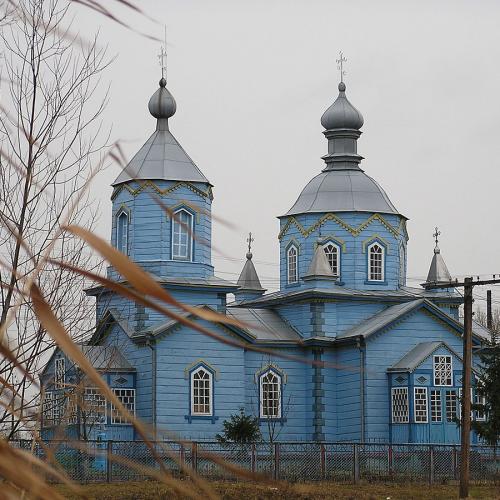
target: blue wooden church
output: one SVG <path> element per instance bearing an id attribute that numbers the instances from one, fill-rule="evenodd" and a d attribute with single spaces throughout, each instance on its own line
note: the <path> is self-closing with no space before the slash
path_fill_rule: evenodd
<path id="1" fill-rule="evenodd" d="M 419 288 L 406 287 L 408 220 L 392 203 L 380 185 L 364 172 L 357 149 L 363 123 L 362 114 L 347 100 L 345 83 L 338 84 L 339 95 L 321 118 L 327 145 L 323 160 L 288 211 L 279 217 L 280 290 L 267 294 L 260 282 L 249 250 L 237 284 L 216 277 L 211 260 L 211 222 L 212 184 L 171 133 L 171 121 L 177 105 L 162 78 L 148 105 L 157 127 L 113 184 L 111 243 L 150 273 L 179 301 L 201 308 L 209 308 L 241 321 L 242 327 L 198 321 L 222 337 L 239 341 L 240 347 L 224 344 L 98 286 L 86 291 L 96 299 L 96 329 L 87 344 L 80 346 L 127 408 L 150 425 L 188 439 L 212 441 L 230 415 L 243 411 L 259 418 L 264 439 L 304 441 L 377 441 L 399 443 L 459 443 L 458 417 L 462 379 L 462 326 L 458 314 L 462 298 L 453 288 L 434 292 L 425 286 L 451 279 L 436 240 L 427 281 Z M 104 432 L 109 439 L 136 440 L 134 429 L 93 386 L 83 388 L 84 411 L 79 411 L 69 392 L 81 378 L 81 371 L 57 349 L 43 371 L 43 434 L 50 438 L 62 420 L 66 432 L 91 437 Z M 488 336 L 488 332 L 475 324 L 474 345 L 478 349 Z M 174 216 L 170 218 L 151 195 L 159 196 Z M 111 267 L 107 276 L 124 281 Z M 254 352 L 250 346 L 264 347 L 267 352 Z"/>

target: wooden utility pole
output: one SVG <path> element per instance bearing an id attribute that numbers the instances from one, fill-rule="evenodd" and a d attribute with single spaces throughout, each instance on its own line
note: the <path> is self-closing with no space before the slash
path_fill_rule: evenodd
<path id="1" fill-rule="evenodd" d="M 492 317 L 492 294 L 491 290 L 487 290 L 487 327 L 490 332 L 491 332 L 493 324 Z"/>
<path id="2" fill-rule="evenodd" d="M 492 280 L 478 280 L 474 281 L 471 277 L 465 278 L 463 282 L 453 281 L 442 283 L 429 283 L 425 285 L 425 289 L 464 288 L 464 324 L 463 347 L 462 398 L 461 431 L 461 454 L 460 477 L 460 498 L 468 498 L 469 490 L 470 448 L 471 406 L 472 355 L 472 322 L 473 286 L 480 285 L 499 284 L 500 280 L 494 276 Z M 491 309 L 491 292 L 488 290 L 488 295 Z"/>

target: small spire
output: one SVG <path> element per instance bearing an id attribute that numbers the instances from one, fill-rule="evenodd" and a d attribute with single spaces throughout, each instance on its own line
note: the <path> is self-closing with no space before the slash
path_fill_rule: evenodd
<path id="1" fill-rule="evenodd" d="M 236 295 L 247 292 L 259 295 L 263 294 L 265 291 L 262 286 L 259 279 L 254 265 L 251 259 L 253 256 L 251 249 L 254 239 L 250 231 L 247 240 L 246 238 L 247 246 L 247 252 L 246 257 L 247 259 L 237 282 L 240 288 L 236 293 Z"/>
<path id="2" fill-rule="evenodd" d="M 441 254 L 439 246 L 439 237 L 441 234 L 437 226 L 433 235 L 435 244 L 434 253 L 431 263 L 426 281 L 423 285 L 425 287 L 429 284 L 450 282 L 452 279 L 445 262 Z"/>
<path id="3" fill-rule="evenodd" d="M 326 278 L 336 280 L 336 278 L 332 271 L 324 250 L 322 244 L 321 240 L 318 239 L 316 249 L 308 270 L 306 274 L 303 278 L 306 280 L 317 279 L 317 278 L 324 279 Z"/>

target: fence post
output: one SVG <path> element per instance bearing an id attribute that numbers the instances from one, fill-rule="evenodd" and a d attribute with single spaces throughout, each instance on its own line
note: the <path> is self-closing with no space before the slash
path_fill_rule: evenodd
<path id="1" fill-rule="evenodd" d="M 194 471 L 197 472 L 198 470 L 198 443 L 196 442 L 192 442 L 191 449 L 191 464 Z"/>
<path id="2" fill-rule="evenodd" d="M 108 439 L 107 443 L 106 464 L 106 482 L 109 483 L 112 481 L 112 460 L 111 458 L 113 450 L 113 441 Z"/>
<path id="3" fill-rule="evenodd" d="M 434 481 L 434 473 L 435 475 L 434 466 L 434 447 L 431 445 L 429 445 L 429 484 L 433 485 Z"/>
<path id="4" fill-rule="evenodd" d="M 321 443 L 320 448 L 320 456 L 321 472 L 321 476 L 323 480 L 326 479 L 326 452 L 325 447 L 323 443 Z"/>
<path id="5" fill-rule="evenodd" d="M 251 448 L 251 469 L 252 473 L 255 473 L 256 471 L 256 448 L 255 443 L 252 443 Z"/>
<path id="6" fill-rule="evenodd" d="M 182 468 L 186 465 L 185 454 L 185 449 L 183 444 L 181 444 L 180 447 L 180 454 L 179 458 L 180 462 L 180 467 L 181 465 L 180 471 L 181 475 L 183 472 Z"/>
<path id="7" fill-rule="evenodd" d="M 279 443 L 274 443 L 274 465 L 273 478 L 276 480 L 280 479 L 279 478 L 279 462 L 280 456 L 279 458 L 280 448 Z"/>
<path id="8" fill-rule="evenodd" d="M 458 467 L 457 452 L 457 447 L 455 446 L 453 446 L 453 457 L 452 461 L 453 469 L 453 477 L 456 481 L 458 479 L 457 476 Z"/>
<path id="9" fill-rule="evenodd" d="M 389 476 L 391 476 L 392 477 L 394 472 L 393 465 L 393 451 L 392 444 L 389 444 L 388 449 L 388 468 Z"/>
<path id="10" fill-rule="evenodd" d="M 354 483 L 356 484 L 358 483 L 360 479 L 359 454 L 359 445 L 355 443 L 354 445 L 353 443 L 353 459 L 354 463 L 353 465 Z"/>

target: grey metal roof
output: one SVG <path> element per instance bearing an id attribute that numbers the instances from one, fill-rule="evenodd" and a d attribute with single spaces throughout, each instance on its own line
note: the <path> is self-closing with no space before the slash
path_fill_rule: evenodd
<path id="1" fill-rule="evenodd" d="M 325 129 L 354 129 L 359 130 L 362 126 L 364 122 L 363 118 L 360 112 L 350 103 L 345 94 L 346 87 L 343 81 L 338 84 L 339 95 L 335 101 L 324 113 L 321 118 L 321 123 Z"/>
<path id="2" fill-rule="evenodd" d="M 434 253 L 426 281 L 426 283 L 443 283 L 450 282 L 452 279 L 444 260 L 441 254 L 438 246 L 435 246 Z"/>
<path id="3" fill-rule="evenodd" d="M 125 358 L 118 348 L 114 346 L 90 345 L 77 345 L 87 359 L 91 362 L 95 369 L 113 371 L 115 370 L 120 371 L 135 371 L 135 369 Z"/>
<path id="4" fill-rule="evenodd" d="M 295 215 L 305 213 L 330 212 L 374 212 L 394 214 L 399 214 L 398 210 L 393 205 L 384 191 L 375 180 L 368 176 L 360 168 L 354 168 L 350 170 L 330 170 L 324 171 L 312 179 L 304 188 L 295 203 L 285 216 Z"/>
<path id="5" fill-rule="evenodd" d="M 249 291 L 264 292 L 265 290 L 262 286 L 259 279 L 254 265 L 252 261 L 252 253 L 248 252 L 246 256 L 247 258 L 238 280 L 236 284 L 240 287 L 239 291 Z"/>
<path id="6" fill-rule="evenodd" d="M 303 279 L 312 279 L 316 277 L 323 278 L 329 278 L 336 279 L 332 271 L 324 250 L 322 245 L 318 244 L 315 251 L 314 255 L 307 272 Z"/>
<path id="7" fill-rule="evenodd" d="M 257 340 L 262 341 L 300 341 L 302 337 L 274 311 L 267 309 L 237 308 L 228 308 L 227 315 L 236 319 L 244 324 L 244 330 Z"/>
<path id="8" fill-rule="evenodd" d="M 392 367 L 388 368 L 388 371 L 413 371 L 417 367 L 434 352 L 441 346 L 444 345 L 448 348 L 442 341 L 435 341 L 433 342 L 427 342 L 419 343 L 396 363 Z"/>
<path id="9" fill-rule="evenodd" d="M 363 337 L 367 337 L 378 331 L 403 316 L 407 314 L 424 303 L 426 299 L 420 299 L 408 302 L 407 302 L 389 307 L 370 318 L 366 321 L 338 335 L 338 338 Z"/>
<path id="10" fill-rule="evenodd" d="M 148 139 L 112 184 L 114 186 L 136 179 L 143 180 L 165 180 L 210 183 L 207 179 L 181 146 L 169 130 L 168 119 L 175 113 L 176 107 L 175 100 L 165 86 L 167 82 L 162 78 L 160 82 L 160 87 L 149 100 L 148 107 L 150 112 L 157 120 L 156 130 Z"/>

